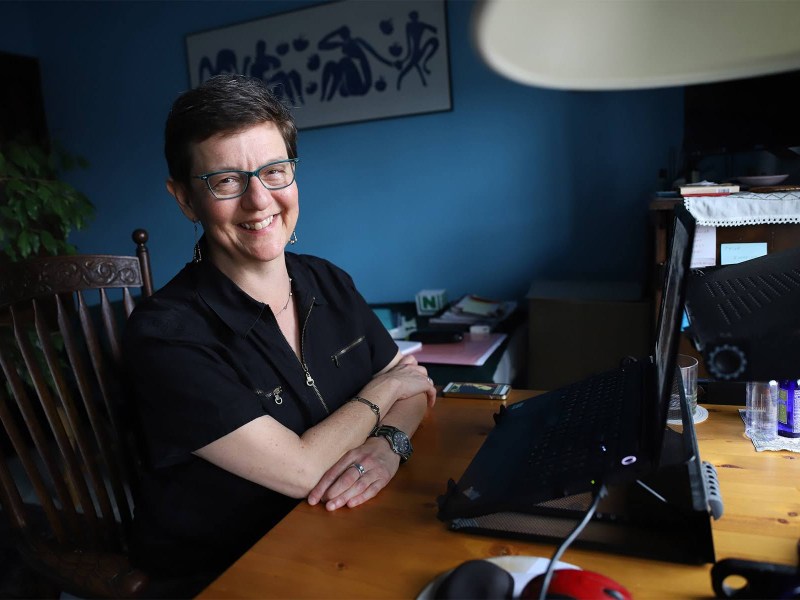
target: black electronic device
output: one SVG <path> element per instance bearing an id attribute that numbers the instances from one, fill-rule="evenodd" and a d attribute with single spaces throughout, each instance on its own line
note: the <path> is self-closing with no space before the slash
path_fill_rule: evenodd
<path id="1" fill-rule="evenodd" d="M 686 301 L 686 310 L 689 320 L 687 333 L 703 356 L 708 373 L 715 379 L 730 381 L 762 381 L 800 378 L 800 264 L 800 246 L 735 264 L 693 270 L 690 275 Z"/>
<path id="2" fill-rule="evenodd" d="M 800 567 L 740 559 L 726 558 L 716 563 L 711 570 L 712 587 L 717 598 L 753 599 L 774 598 L 800 598 Z M 729 580 L 738 585 L 728 585 Z M 743 580 L 745 585 L 740 585 Z"/>
<path id="3" fill-rule="evenodd" d="M 409 334 L 408 339 L 411 341 L 418 341 L 424 344 L 456 343 L 463 340 L 463 335 L 461 332 L 445 330 L 418 330 Z"/>
<path id="4" fill-rule="evenodd" d="M 439 518 L 447 522 L 452 530 L 548 541 L 565 538 L 584 514 L 602 484 L 609 492 L 575 543 L 631 554 L 681 562 L 713 562 L 714 554 L 710 524 L 709 473 L 699 459 L 693 424 L 675 368 L 695 222 L 684 206 L 678 204 L 665 276 L 657 334 L 652 355 L 641 361 L 630 361 L 617 369 L 589 377 L 566 387 L 503 407 L 495 417 L 495 426 L 457 483 L 451 480 L 445 494 L 439 498 Z M 667 413 L 673 389 L 680 390 L 684 428 L 681 434 L 667 428 Z M 572 406 L 573 398 L 586 398 L 589 402 Z"/>

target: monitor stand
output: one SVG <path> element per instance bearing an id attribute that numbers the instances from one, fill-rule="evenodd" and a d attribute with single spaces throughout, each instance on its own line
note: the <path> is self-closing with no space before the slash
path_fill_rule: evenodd
<path id="1" fill-rule="evenodd" d="M 682 432 L 667 428 L 664 438 L 661 463 L 657 470 L 637 481 L 607 486 L 608 495 L 601 500 L 595 514 L 575 541 L 574 546 L 664 561 L 693 564 L 714 563 L 715 559 L 710 517 L 719 518 L 722 513 L 722 502 L 713 466 L 700 460 L 694 428 L 684 396 L 682 400 L 683 424 Z M 584 493 L 536 504 L 527 512 L 503 512 L 477 517 L 455 519 L 450 522 L 450 530 L 557 544 L 564 540 L 584 517 L 592 502 L 592 494 Z"/>

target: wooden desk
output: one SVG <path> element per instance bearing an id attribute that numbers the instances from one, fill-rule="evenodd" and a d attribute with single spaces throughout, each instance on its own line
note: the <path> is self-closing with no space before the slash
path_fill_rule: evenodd
<path id="1" fill-rule="evenodd" d="M 492 415 L 499 409 L 500 401 L 440 398 L 414 437 L 415 454 L 385 490 L 364 506 L 332 512 L 302 503 L 201 594 L 200 598 L 415 598 L 433 578 L 467 560 L 502 555 L 552 556 L 555 546 L 450 532 L 436 517 L 436 497 L 444 492 L 448 478 L 458 479 L 493 426 Z M 709 420 L 695 426 L 702 459 L 715 464 L 724 501 L 725 515 L 713 524 L 716 559 L 731 557 L 790 565 L 797 565 L 797 542 L 800 535 L 800 456 L 787 452 L 756 452 L 743 433 L 743 424 L 734 407 L 709 405 Z M 606 574 L 626 586 L 636 598 L 713 597 L 709 572 L 711 565 L 696 566 L 668 563 L 579 549 L 573 545 L 561 560 Z M 514 391 L 508 402 L 528 397 L 532 393 Z"/>

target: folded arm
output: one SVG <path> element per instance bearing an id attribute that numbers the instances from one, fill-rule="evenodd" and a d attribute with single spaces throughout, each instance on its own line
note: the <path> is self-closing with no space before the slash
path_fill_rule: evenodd
<path id="1" fill-rule="evenodd" d="M 327 472 L 337 465 L 346 453 L 365 444 L 365 440 L 375 426 L 375 415 L 367 406 L 359 402 L 348 402 L 322 421 L 299 436 L 269 416 L 258 417 L 228 434 L 195 451 L 196 455 L 234 474 L 289 496 L 297 498 L 307 497 Z M 385 423 L 416 428 L 421 418 L 414 415 L 425 407 L 425 397 L 431 404 L 435 396 L 435 390 L 428 379 L 426 370 L 409 357 L 398 356 L 367 384 L 359 394 L 378 406 Z M 384 439 L 369 439 L 370 446 L 379 441 L 394 456 Z M 400 409 L 407 401 L 411 406 Z"/>
<path id="2" fill-rule="evenodd" d="M 323 501 L 327 510 L 335 510 L 344 506 L 353 507 L 360 505 L 373 497 L 390 482 L 400 466 L 400 456 L 393 452 L 387 440 L 382 437 L 369 437 L 362 445 L 349 451 L 327 471 L 308 496 L 308 502 L 313 505 Z M 428 404 L 424 393 L 404 401 L 396 403 L 382 421 L 382 425 L 393 425 L 411 437 L 424 416 Z M 352 465 L 359 464 L 364 468 L 363 476 Z"/>
<path id="3" fill-rule="evenodd" d="M 323 501 L 328 510 L 335 510 L 344 506 L 354 507 L 365 502 L 376 495 L 395 475 L 400 464 L 400 456 L 394 452 L 386 439 L 382 437 L 368 437 L 364 443 L 348 452 L 329 469 L 308 496 L 308 502 L 313 505 Z M 426 408 L 433 405 L 435 401 L 435 389 L 431 386 L 425 392 L 393 405 L 380 424 L 396 427 L 411 437 L 416 430 L 425 414 Z M 356 468 L 352 468 L 353 463 L 361 465 L 364 470 L 363 476 Z M 416 360 L 407 356 L 404 360 L 416 365 Z M 400 359 L 398 355 L 393 363 L 397 363 Z M 384 372 L 392 368 L 391 364 Z"/>

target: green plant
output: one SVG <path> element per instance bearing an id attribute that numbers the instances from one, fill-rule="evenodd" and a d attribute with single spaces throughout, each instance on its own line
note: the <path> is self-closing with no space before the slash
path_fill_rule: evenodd
<path id="1" fill-rule="evenodd" d="M 38 255 L 74 254 L 76 250 L 67 240 L 71 230 L 81 230 L 94 215 L 94 207 L 85 195 L 59 178 L 59 173 L 77 166 L 84 168 L 88 165 L 84 159 L 74 157 L 55 144 L 51 151 L 38 144 L 25 141 L 13 141 L 0 146 L 0 256 L 15 261 Z"/>

